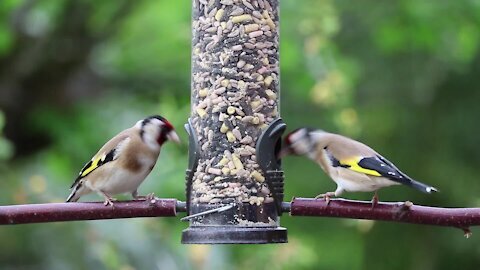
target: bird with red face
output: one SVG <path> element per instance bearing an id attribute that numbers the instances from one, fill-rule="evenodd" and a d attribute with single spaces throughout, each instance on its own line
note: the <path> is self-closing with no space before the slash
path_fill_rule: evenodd
<path id="1" fill-rule="evenodd" d="M 139 186 L 150 173 L 154 167 L 159 156 L 162 145 L 169 140 L 180 144 L 180 140 L 171 123 L 162 116 L 157 115 L 146 118 L 137 122 L 134 126 L 123 131 L 108 141 L 93 157 L 82 169 L 71 187 L 72 190 L 66 201 L 69 202 L 77 202 L 81 196 L 95 191 L 105 199 L 104 204 L 113 206 L 113 195 L 124 193 L 130 193 L 134 199 L 153 199 L 153 193 L 146 196 L 139 196 L 137 190 Z"/>
<path id="2" fill-rule="evenodd" d="M 279 155 L 280 158 L 287 155 L 300 155 L 305 156 L 317 163 L 323 170 L 337 185 L 337 189 L 333 192 L 328 192 L 317 196 L 316 198 L 324 198 L 328 202 L 331 196 L 338 197 L 344 192 L 375 192 L 372 202 L 373 207 L 377 204 L 378 200 L 377 190 L 385 187 L 402 184 L 426 193 L 438 192 L 436 188 L 416 181 L 401 171 L 392 163 L 367 145 L 344 136 L 323 131 L 306 128 L 300 128 L 289 133 L 286 137 Z"/>

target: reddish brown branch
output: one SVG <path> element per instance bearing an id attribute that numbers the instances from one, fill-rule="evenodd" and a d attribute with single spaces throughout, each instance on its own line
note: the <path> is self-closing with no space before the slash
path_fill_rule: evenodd
<path id="1" fill-rule="evenodd" d="M 418 224 L 442 226 L 448 226 L 463 229 L 466 234 L 471 232 L 467 229 L 471 226 L 476 226 L 480 225 L 480 208 L 447 208 L 420 206 L 414 205 L 410 202 L 406 203 L 384 203 L 380 202 L 372 209 L 372 202 L 356 201 L 341 199 L 331 199 L 329 205 L 322 199 L 294 198 L 291 204 L 290 214 L 293 216 L 315 216 L 332 217 L 364 219 L 401 222 Z"/>
<path id="2" fill-rule="evenodd" d="M 296 198 L 290 203 L 284 203 L 285 210 L 290 212 L 291 216 L 314 216 L 348 218 L 377 220 L 429 225 L 456 227 L 462 229 L 468 237 L 470 233 L 469 226 L 480 226 L 480 208 L 446 208 L 419 206 L 402 203 L 389 203 L 381 202 L 372 209 L 371 202 L 356 201 L 341 199 L 331 199 L 329 205 L 322 199 Z M 57 203 L 22 205 L 0 206 L 0 225 L 83 220 L 112 219 L 142 217 L 169 217 L 176 216 L 177 211 L 185 211 L 185 204 L 174 199 L 158 199 L 154 202 L 134 201 L 115 202 L 115 207 L 105 206 L 101 203 Z"/>
<path id="3" fill-rule="evenodd" d="M 129 201 L 115 202 L 114 207 L 108 206 L 104 206 L 103 203 L 56 203 L 40 204 L 20 205 L 0 206 L 0 225 L 48 222 L 63 221 L 85 220 L 130 218 L 137 217 L 161 217 L 176 216 L 177 200 L 173 199 L 158 199 L 152 202 L 142 201 Z"/>

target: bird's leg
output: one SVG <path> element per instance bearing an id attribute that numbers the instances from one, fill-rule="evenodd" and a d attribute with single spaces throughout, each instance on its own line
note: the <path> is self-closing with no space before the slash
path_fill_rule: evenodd
<path id="1" fill-rule="evenodd" d="M 324 194 L 317 195 L 315 198 L 315 199 L 324 198 L 328 206 L 330 202 L 330 197 L 338 197 L 342 195 L 345 190 L 339 186 L 337 186 L 337 190 L 336 188 L 335 192 L 328 192 Z"/>
<path id="2" fill-rule="evenodd" d="M 147 201 L 151 201 L 155 200 L 155 194 L 152 192 L 150 193 L 145 196 Z"/>
<path id="3" fill-rule="evenodd" d="M 113 206 L 113 201 L 115 201 L 117 200 L 106 193 L 102 191 L 100 191 L 101 194 L 104 198 L 105 199 L 104 204 L 106 206 L 111 205 L 113 208 L 114 204 Z"/>
<path id="4" fill-rule="evenodd" d="M 136 200 L 145 200 L 150 201 L 154 199 L 155 198 L 154 193 L 150 193 L 144 196 L 142 195 L 138 195 L 138 191 L 136 190 L 132 192 L 132 197 Z"/>
<path id="5" fill-rule="evenodd" d="M 372 207 L 371 207 L 372 209 L 376 207 L 377 206 L 379 201 L 378 193 L 376 190 L 372 199 Z"/>
<path id="6" fill-rule="evenodd" d="M 330 197 L 336 197 L 335 192 L 325 192 L 327 193 L 317 195 L 315 198 L 316 200 L 321 198 L 325 200 L 328 206 L 330 202 Z"/>

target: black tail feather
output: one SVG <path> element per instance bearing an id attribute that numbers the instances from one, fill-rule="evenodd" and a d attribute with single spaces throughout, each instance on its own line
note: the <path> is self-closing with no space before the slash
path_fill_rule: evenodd
<path id="1" fill-rule="evenodd" d="M 405 184 L 407 185 L 422 192 L 430 194 L 434 192 L 438 192 L 438 191 L 435 187 L 427 185 L 417 181 L 410 179 L 409 183 Z"/>
<path id="2" fill-rule="evenodd" d="M 79 190 L 83 185 L 83 184 L 80 180 L 77 184 L 72 187 L 73 190 L 72 191 L 66 200 L 66 202 L 74 202 L 78 201 L 79 197 L 76 197 L 77 193 Z"/>

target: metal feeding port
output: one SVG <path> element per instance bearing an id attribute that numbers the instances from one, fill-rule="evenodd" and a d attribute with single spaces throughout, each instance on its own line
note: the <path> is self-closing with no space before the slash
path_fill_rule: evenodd
<path id="1" fill-rule="evenodd" d="M 190 158 L 187 173 L 187 208 L 188 216 L 183 219 L 190 221 L 190 227 L 183 232 L 182 243 L 198 244 L 237 243 L 282 243 L 287 241 L 286 229 L 279 227 L 279 219 L 283 197 L 283 172 L 276 157 L 285 125 L 280 118 L 279 65 L 278 0 L 258 0 L 254 1 L 193 1 L 192 44 L 192 110 L 187 129 L 190 136 Z"/>

